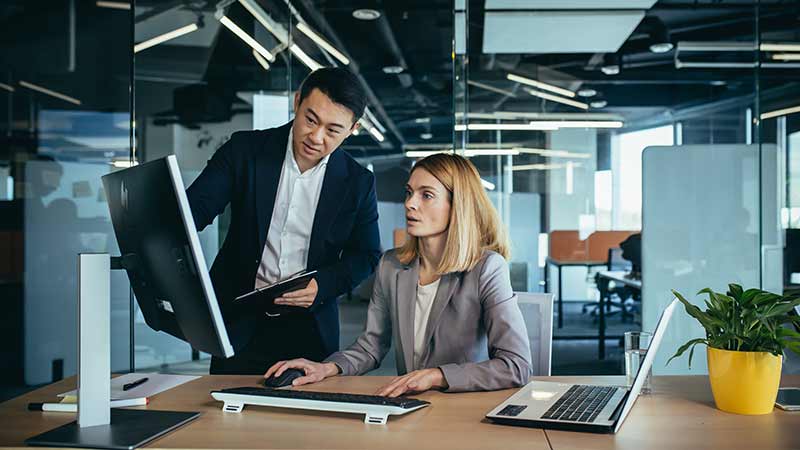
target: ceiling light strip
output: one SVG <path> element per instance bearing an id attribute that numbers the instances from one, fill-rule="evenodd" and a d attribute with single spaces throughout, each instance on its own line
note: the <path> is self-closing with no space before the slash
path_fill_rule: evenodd
<path id="1" fill-rule="evenodd" d="M 299 22 L 296 26 L 297 29 L 308 37 L 318 45 L 334 57 L 345 65 L 350 65 L 350 60 L 341 52 L 316 33 L 304 22 Z"/>
<path id="2" fill-rule="evenodd" d="M 468 130 L 473 131 L 552 131 L 557 130 L 557 127 L 527 123 L 529 124 L 523 124 L 476 124 L 472 123 L 467 125 L 461 124 L 455 125 L 454 130 L 457 131 L 464 131 Z"/>
<path id="3" fill-rule="evenodd" d="M 539 81 L 520 76 L 513 74 L 507 74 L 507 79 L 534 87 L 539 89 L 548 91 L 568 97 L 572 98 L 576 96 L 574 92 L 563 88 Z"/>
<path id="4" fill-rule="evenodd" d="M 566 163 L 544 163 L 542 164 L 536 164 L 516 165 L 511 167 L 512 171 L 541 170 L 549 170 L 562 169 L 567 168 L 568 164 Z M 573 164 L 572 167 L 579 167 L 581 164 Z"/>
<path id="5" fill-rule="evenodd" d="M 283 44 L 288 44 L 288 33 L 282 25 L 276 22 L 256 3 L 252 0 L 239 0 L 239 3 L 271 33 Z"/>
<path id="6" fill-rule="evenodd" d="M 568 121 L 531 121 L 530 124 L 544 127 L 565 128 L 622 128 L 625 124 L 621 121 L 584 121 L 578 120 L 572 121 L 566 120 Z"/>
<path id="7" fill-rule="evenodd" d="M 792 114 L 800 112 L 800 105 L 796 106 L 790 107 L 763 113 L 760 115 L 761 120 L 764 120 L 776 117 Z"/>
<path id="8" fill-rule="evenodd" d="M 46 88 L 26 81 L 20 80 L 19 82 L 20 86 L 63 100 L 76 105 L 82 105 L 81 101 L 75 98 L 69 96 Z"/>
<path id="9" fill-rule="evenodd" d="M 124 10 L 130 10 L 130 3 L 113 1 L 96 1 L 96 7 L 115 9 Z"/>
<path id="10" fill-rule="evenodd" d="M 564 104 L 585 110 L 589 110 L 589 105 L 585 103 L 560 97 L 550 94 L 543 92 L 538 91 L 531 89 L 525 89 L 529 94 L 543 99 Z"/>
<path id="11" fill-rule="evenodd" d="M 366 107 L 364 112 L 369 120 L 373 124 L 380 130 L 383 132 L 386 132 L 386 129 L 379 121 L 371 111 L 369 107 Z"/>
<path id="12" fill-rule="evenodd" d="M 270 62 L 275 62 L 275 57 L 253 38 L 245 32 L 226 16 L 222 15 L 218 20 L 227 28 L 235 34 L 242 40 L 255 50 L 262 56 Z"/>
<path id="13" fill-rule="evenodd" d="M 587 159 L 592 157 L 592 155 L 588 153 L 580 153 L 562 150 L 531 148 L 521 147 L 515 147 L 514 150 L 517 150 L 521 154 L 535 154 L 543 157 L 564 158 L 570 158 Z"/>
<path id="14" fill-rule="evenodd" d="M 800 52 L 800 43 L 761 43 L 759 47 L 761 51 L 782 52 Z"/>
<path id="15" fill-rule="evenodd" d="M 323 67 L 321 64 L 306 54 L 300 47 L 293 43 L 289 48 L 290 52 L 296 57 L 312 72 L 318 69 Z"/>
<path id="16" fill-rule="evenodd" d="M 163 34 L 134 45 L 134 53 L 137 53 L 149 48 L 195 31 L 199 29 L 198 23 L 193 23 L 182 27 Z"/>
<path id="17" fill-rule="evenodd" d="M 479 88 L 501 94 L 507 96 L 516 98 L 516 94 L 510 91 L 509 91 L 494 87 L 490 85 L 470 80 L 468 80 L 468 84 Z"/>
<path id="18" fill-rule="evenodd" d="M 377 142 L 381 143 L 385 141 L 385 137 L 380 130 L 376 127 L 366 118 L 362 117 L 362 118 L 358 120 L 358 123 L 370 133 Z"/>
<path id="19" fill-rule="evenodd" d="M 778 53 L 772 55 L 772 59 L 776 60 L 789 61 L 800 61 L 800 53 Z"/>
<path id="20" fill-rule="evenodd" d="M 267 60 L 263 57 L 254 49 L 253 48 L 252 53 L 257 62 L 262 66 L 264 70 L 269 70 L 270 66 Z"/>
<path id="21" fill-rule="evenodd" d="M 15 92 L 15 88 L 12 86 L 8 85 L 4 83 L 0 83 L 0 89 L 3 89 L 9 92 Z"/>
<path id="22" fill-rule="evenodd" d="M 489 181 L 482 178 L 480 180 L 484 188 L 488 190 L 495 190 L 496 187 L 494 183 L 490 182 Z"/>

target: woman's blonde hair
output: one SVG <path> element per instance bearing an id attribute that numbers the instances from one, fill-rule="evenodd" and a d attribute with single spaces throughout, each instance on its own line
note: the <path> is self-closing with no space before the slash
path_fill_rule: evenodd
<path id="1" fill-rule="evenodd" d="M 444 185 L 450 194 L 451 204 L 447 238 L 443 255 L 436 272 L 440 274 L 472 270 L 479 261 L 484 251 L 489 250 L 497 252 L 508 260 L 511 256 L 506 232 L 482 185 L 478 171 L 472 163 L 460 155 L 440 153 L 426 157 L 417 162 L 411 172 L 420 169 L 426 170 Z M 409 235 L 398 251 L 398 259 L 404 264 L 408 264 L 419 255 L 419 239 Z"/>

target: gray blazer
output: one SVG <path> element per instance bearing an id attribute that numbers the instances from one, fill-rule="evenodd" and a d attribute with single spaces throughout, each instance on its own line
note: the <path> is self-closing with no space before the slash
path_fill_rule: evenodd
<path id="1" fill-rule="evenodd" d="M 437 367 L 441 369 L 449 386 L 448 392 L 491 390 L 522 386 L 531 374 L 531 357 L 526 327 L 510 283 L 508 267 L 504 258 L 497 253 L 487 251 L 472 271 L 442 275 L 425 331 L 426 349 L 420 360 L 420 367 L 413 367 L 414 335 L 414 320 L 419 264 L 417 259 L 407 266 L 397 259 L 396 250 L 389 250 L 382 258 L 377 269 L 372 298 L 368 310 L 366 330 L 348 349 L 333 354 L 325 360 L 337 364 L 344 375 L 360 375 L 378 367 L 394 341 L 398 373 L 402 375 L 416 369 Z"/>

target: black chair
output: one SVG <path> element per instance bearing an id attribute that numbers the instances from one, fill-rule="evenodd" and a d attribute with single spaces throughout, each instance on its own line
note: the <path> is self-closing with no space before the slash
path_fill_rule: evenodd
<path id="1" fill-rule="evenodd" d="M 618 314 L 622 314 L 622 321 L 633 318 L 636 306 L 635 302 L 640 293 L 636 290 L 624 285 L 619 286 L 613 285 L 613 281 L 610 281 L 608 289 L 608 297 L 605 303 L 606 309 L 606 317 Z M 634 265 L 623 257 L 623 248 L 612 248 L 608 250 L 607 265 L 607 271 L 617 271 L 630 272 Z M 599 302 L 591 302 L 583 305 L 582 310 L 584 314 L 588 313 L 597 321 Z M 600 282 L 596 274 L 595 280 L 599 287 Z"/>

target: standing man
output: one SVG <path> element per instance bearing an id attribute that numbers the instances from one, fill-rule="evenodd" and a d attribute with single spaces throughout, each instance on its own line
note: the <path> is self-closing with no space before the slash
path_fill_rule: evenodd
<path id="1" fill-rule="evenodd" d="M 230 228 L 210 272 L 237 355 L 227 360 L 212 358 L 211 374 L 262 374 L 277 361 L 301 357 L 317 361 L 338 350 L 339 330 L 337 296 L 347 292 L 372 273 L 381 255 L 374 176 L 345 152 L 336 150 L 357 127 L 366 105 L 365 94 L 354 75 L 341 68 L 324 68 L 311 73 L 303 82 L 294 99 L 295 118 L 292 122 L 274 129 L 237 132 L 214 154 L 203 171 L 186 192 L 197 228 L 202 230 L 229 205 L 231 209 Z M 232 304 L 234 297 L 306 269 L 319 271 L 305 289 L 288 293 L 276 300 L 276 304 L 301 307 L 297 312 L 268 318 L 265 314 L 244 313 Z"/>

